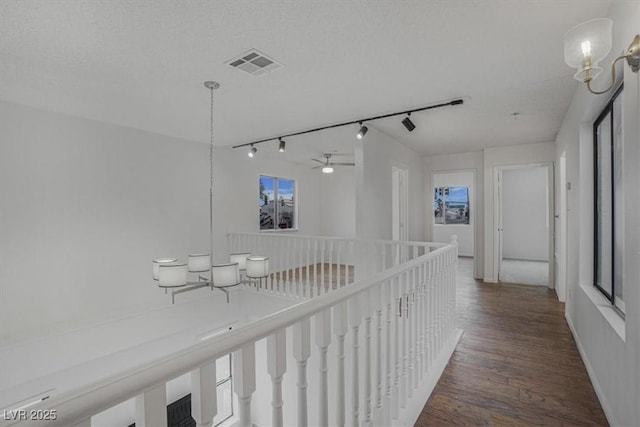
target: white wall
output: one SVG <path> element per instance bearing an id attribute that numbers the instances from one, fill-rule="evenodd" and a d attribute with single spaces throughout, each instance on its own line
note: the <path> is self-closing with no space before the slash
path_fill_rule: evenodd
<path id="1" fill-rule="evenodd" d="M 421 160 L 417 153 L 370 126 L 369 131 L 364 139 L 357 142 L 355 150 L 356 170 L 356 237 L 366 239 L 392 239 L 392 166 L 406 167 L 409 171 L 409 240 L 424 241 L 424 192 Z"/>
<path id="2" fill-rule="evenodd" d="M 587 93 L 585 85 L 579 85 L 556 139 L 558 157 L 565 153 L 567 161 L 567 182 L 571 183 L 571 189 L 568 193 L 568 253 L 566 317 L 570 324 L 579 349 L 604 410 L 611 425 L 636 425 L 640 417 L 640 308 L 640 187 L 640 119 L 640 78 L 624 64 L 624 154 L 623 167 L 625 191 L 623 195 L 624 200 L 625 228 L 624 286 L 626 309 L 626 318 L 622 320 L 599 293 L 593 289 L 593 174 L 592 123 L 612 94 L 598 96 Z M 610 64 L 612 59 L 625 49 L 639 29 L 640 15 L 640 2 L 614 1 L 610 13 L 613 23 L 613 43 L 611 53 L 601 64 Z M 608 83 L 608 75 L 604 74 L 593 82 L 596 88 L 604 88 Z"/>
<path id="3" fill-rule="evenodd" d="M 246 156 L 246 150 L 222 147 L 215 149 L 214 166 L 214 214 L 216 250 L 217 261 L 222 262 L 226 261 L 227 248 L 226 235 L 230 232 L 259 232 L 259 214 L 258 199 L 260 174 L 296 180 L 297 192 L 297 231 L 275 231 L 275 233 L 290 233 L 308 235 L 318 235 L 321 229 L 322 205 L 320 198 L 320 180 L 322 173 L 305 166 L 295 165 L 285 160 L 279 160 L 262 156 L 259 151 L 253 159 Z"/>
<path id="4" fill-rule="evenodd" d="M 160 256 L 176 256 L 184 260 L 189 253 L 209 251 L 209 174 L 207 145 L 8 103 L 0 103 L 0 330 L 2 344 L 75 328 L 91 323 L 170 304 L 170 299 L 151 281 L 151 259 Z M 289 163 L 248 158 L 243 151 L 216 150 L 215 196 L 216 260 L 226 259 L 226 231 L 258 231 L 258 175 L 262 173 L 293 178 L 298 182 L 300 234 L 316 234 L 320 231 L 319 175 L 306 168 L 293 166 Z M 198 291 L 182 295 L 181 299 L 198 298 Z"/>
<path id="5" fill-rule="evenodd" d="M 455 234 L 458 238 L 458 251 L 460 256 L 474 256 L 475 217 L 477 213 L 474 202 L 475 198 L 475 194 L 474 171 L 460 172 L 438 173 L 433 174 L 431 191 L 425 192 L 425 197 L 429 197 L 433 202 L 434 193 L 434 189 L 440 187 L 469 187 L 470 215 L 470 224 L 457 224 L 449 225 L 432 223 L 432 241 L 447 243 L 451 241 L 451 236 Z M 430 205 L 432 211 L 434 206 Z"/>
<path id="6" fill-rule="evenodd" d="M 548 261 L 549 220 L 548 209 L 548 172 L 546 168 L 540 167 L 509 169 L 503 171 L 502 181 L 503 239 L 503 258 L 540 261 Z"/>
<path id="7" fill-rule="evenodd" d="M 427 156 L 423 158 L 425 199 L 425 207 L 426 241 L 434 238 L 432 227 L 434 221 L 432 203 L 432 193 L 427 194 L 434 186 L 432 180 L 433 174 L 452 172 L 464 170 L 472 171 L 475 176 L 475 189 L 474 193 L 475 199 L 472 204 L 472 220 L 475 228 L 474 249 L 474 277 L 480 279 L 484 277 L 484 160 L 482 151 L 448 155 Z"/>
<path id="8" fill-rule="evenodd" d="M 324 236 L 334 236 L 346 238 L 355 238 L 356 234 L 356 186 L 355 182 L 356 174 L 354 167 L 335 167 L 333 174 L 325 174 L 319 173 L 320 187 L 320 194 L 316 196 L 320 198 L 320 234 Z"/>
<path id="9" fill-rule="evenodd" d="M 484 149 L 484 212 L 484 281 L 494 283 L 498 281 L 498 269 L 496 260 L 498 249 L 496 240 L 497 220 L 497 198 L 495 193 L 497 178 L 497 167 L 547 163 L 552 163 L 555 158 L 555 143 L 542 143 L 490 148 Z"/>

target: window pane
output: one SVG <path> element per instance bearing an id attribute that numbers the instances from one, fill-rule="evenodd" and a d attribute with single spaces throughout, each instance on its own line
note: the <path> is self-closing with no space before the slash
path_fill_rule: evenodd
<path id="1" fill-rule="evenodd" d="M 219 424 L 228 418 L 233 415 L 232 408 L 232 381 L 230 380 L 226 382 L 217 386 L 217 413 L 214 419 L 214 426 Z"/>
<path id="2" fill-rule="evenodd" d="M 625 239 L 624 226 L 625 222 L 624 211 L 624 204 L 623 165 L 623 125 L 622 121 L 623 115 L 622 111 L 623 95 L 622 91 L 615 99 L 613 105 L 613 160 L 614 164 L 613 173 L 613 180 L 614 192 L 613 196 L 614 226 L 614 254 L 613 258 L 614 262 L 615 304 L 622 312 L 625 312 L 623 291 L 624 285 L 624 245 Z"/>
<path id="3" fill-rule="evenodd" d="M 433 205 L 434 213 L 435 224 L 444 224 L 444 188 L 440 187 L 435 189 L 434 194 L 434 201 Z"/>
<path id="4" fill-rule="evenodd" d="M 260 215 L 259 219 L 260 223 L 260 230 L 275 229 L 275 205 L 274 201 L 275 187 L 275 178 L 262 176 L 260 177 L 259 194 L 259 203 Z"/>
<path id="5" fill-rule="evenodd" d="M 283 229 L 287 229 L 294 228 L 295 214 L 295 180 L 278 179 L 277 184 L 278 182 L 278 205 L 277 209 L 278 215 L 278 228 Z"/>
<path id="6" fill-rule="evenodd" d="M 230 363 L 230 355 L 227 355 L 216 360 L 216 382 L 220 382 L 220 381 L 228 378 L 231 376 Z"/>
<path id="7" fill-rule="evenodd" d="M 468 187 L 449 187 L 446 195 L 445 210 L 445 224 L 469 224 L 469 206 Z"/>
<path id="8" fill-rule="evenodd" d="M 608 113 L 597 127 L 596 136 L 596 162 L 597 166 L 596 185 L 596 216 L 597 220 L 596 227 L 596 283 L 610 298 L 612 291 L 612 201 L 611 136 L 611 113 Z"/>

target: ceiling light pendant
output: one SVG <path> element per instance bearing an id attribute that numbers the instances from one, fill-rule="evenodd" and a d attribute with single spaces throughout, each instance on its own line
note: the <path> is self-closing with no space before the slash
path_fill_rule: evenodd
<path id="1" fill-rule="evenodd" d="M 257 152 L 257 148 L 252 145 L 251 148 L 248 153 L 248 157 L 253 158 L 256 152 Z"/>
<path id="2" fill-rule="evenodd" d="M 286 144 L 284 140 L 281 139 L 283 138 L 279 138 L 279 146 L 278 151 L 282 153 L 283 152 L 285 152 L 285 144 Z"/>
<path id="3" fill-rule="evenodd" d="M 564 47 L 565 62 L 570 66 L 577 69 L 574 78 L 586 84 L 589 91 L 595 94 L 604 94 L 616 86 L 615 64 L 621 59 L 625 59 L 633 72 L 637 73 L 640 68 L 640 35 L 635 36 L 625 53 L 615 58 L 611 65 L 612 82 L 608 88 L 602 91 L 596 91 L 591 88 L 591 81 L 597 77 L 603 70 L 597 64 L 609 54 L 612 44 L 612 21 L 607 18 L 598 18 L 579 24 L 568 31 L 565 36 Z"/>
<path id="4" fill-rule="evenodd" d="M 404 120 L 403 118 L 402 123 L 409 132 L 411 132 L 416 128 L 415 124 L 411 121 L 410 116 L 410 112 Z"/>
<path id="5" fill-rule="evenodd" d="M 328 165 L 322 168 L 322 172 L 326 174 L 329 174 L 334 172 L 334 170 L 332 166 Z"/>
<path id="6" fill-rule="evenodd" d="M 362 125 L 362 123 L 360 123 L 361 126 L 359 130 L 356 135 L 357 139 L 363 139 L 366 134 L 368 131 L 368 130 L 367 126 Z"/>

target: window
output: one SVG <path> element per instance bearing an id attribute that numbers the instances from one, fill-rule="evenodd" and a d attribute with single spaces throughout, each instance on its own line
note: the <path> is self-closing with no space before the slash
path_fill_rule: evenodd
<path id="1" fill-rule="evenodd" d="M 435 224 L 460 224 L 469 225 L 469 187 L 436 187 L 434 194 L 434 212 Z"/>
<path id="2" fill-rule="evenodd" d="M 609 299 L 614 306 L 624 315 L 625 310 L 623 288 L 624 284 L 623 269 L 624 256 L 623 249 L 624 240 L 623 179 L 622 163 L 623 151 L 623 138 L 622 107 L 623 95 L 622 87 L 617 91 L 594 123 L 593 129 L 594 137 L 594 286 Z"/>
<path id="3" fill-rule="evenodd" d="M 296 189 L 295 180 L 265 176 L 260 176 L 259 189 L 259 218 L 260 230 L 292 229 L 296 228 L 296 210 L 295 197 Z"/>
<path id="4" fill-rule="evenodd" d="M 230 354 L 216 360 L 216 377 L 217 399 L 217 413 L 214 419 L 213 426 L 218 426 L 233 416 L 233 398 L 231 366 L 231 356 Z"/>

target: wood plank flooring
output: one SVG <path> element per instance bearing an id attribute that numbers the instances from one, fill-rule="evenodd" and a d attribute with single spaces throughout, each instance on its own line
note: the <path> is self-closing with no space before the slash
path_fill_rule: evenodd
<path id="1" fill-rule="evenodd" d="M 457 308 L 458 326 L 464 333 L 449 363 L 415 425 L 421 426 L 604 426 L 608 425 L 564 317 L 564 305 L 558 301 L 554 291 L 539 287 L 505 284 L 486 284 L 473 280 L 471 259 L 461 257 L 458 270 Z"/>

